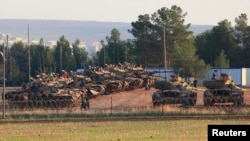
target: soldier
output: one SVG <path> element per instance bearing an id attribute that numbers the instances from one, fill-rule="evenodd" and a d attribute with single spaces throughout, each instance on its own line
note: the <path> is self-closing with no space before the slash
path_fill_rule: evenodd
<path id="1" fill-rule="evenodd" d="M 216 80 L 216 76 L 214 72 L 213 75 L 212 80 Z"/>
<path id="2" fill-rule="evenodd" d="M 194 88 L 198 87 L 197 86 L 198 81 L 195 77 L 193 81 Z"/>
<path id="3" fill-rule="evenodd" d="M 150 90 L 150 79 L 148 77 L 146 80 L 145 90 Z"/>
<path id="4" fill-rule="evenodd" d="M 64 70 L 62 70 L 62 77 L 65 79 L 67 79 L 68 75 L 66 71 Z"/>
<path id="5" fill-rule="evenodd" d="M 82 100 L 81 107 L 81 111 L 82 109 L 89 110 L 90 109 L 88 96 L 83 96 L 82 94 Z"/>

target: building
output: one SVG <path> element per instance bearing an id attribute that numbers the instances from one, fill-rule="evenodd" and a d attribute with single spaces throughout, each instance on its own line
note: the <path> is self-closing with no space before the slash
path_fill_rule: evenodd
<path id="1" fill-rule="evenodd" d="M 199 86 L 200 85 L 202 85 L 202 82 L 206 80 L 212 79 L 212 78 L 214 74 L 216 79 L 220 78 L 220 74 L 222 73 L 226 73 L 230 75 L 236 84 L 236 85 L 244 87 L 250 87 L 250 68 L 211 68 L 204 76 L 204 77 L 197 78 Z M 160 76 L 161 79 L 164 79 L 164 68 L 147 68 L 145 69 L 151 72 L 155 72 L 156 77 L 157 76 Z M 167 71 L 167 80 L 169 79 L 171 74 L 173 74 L 172 68 L 168 68 Z"/>
<path id="2" fill-rule="evenodd" d="M 198 81 L 203 82 L 204 80 L 211 79 L 213 76 L 214 74 L 215 78 L 220 78 L 220 74 L 223 73 L 229 74 L 232 78 L 236 84 L 236 85 L 244 87 L 249 87 L 250 85 L 250 68 L 211 68 L 206 74 L 203 78 L 199 78 Z"/>
<path id="3" fill-rule="evenodd" d="M 93 42 L 91 46 L 87 46 L 86 51 L 87 51 L 90 58 L 91 58 L 97 54 L 95 53 L 101 50 L 102 46 L 100 42 Z"/>

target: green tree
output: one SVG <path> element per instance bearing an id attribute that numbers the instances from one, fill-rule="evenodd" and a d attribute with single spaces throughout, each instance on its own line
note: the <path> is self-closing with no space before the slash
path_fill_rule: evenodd
<path id="1" fill-rule="evenodd" d="M 75 61 L 73 56 L 69 41 L 63 36 L 61 36 L 59 40 L 58 42 L 57 40 L 57 44 L 55 48 L 54 54 L 56 65 L 56 71 L 57 73 L 61 73 L 62 69 L 63 70 L 69 71 L 68 72 L 73 70 L 74 71 L 76 67 L 75 65 Z"/>
<path id="2" fill-rule="evenodd" d="M 215 57 L 214 55 L 216 50 L 213 48 L 212 41 L 212 34 L 211 30 L 207 31 L 206 31 L 196 36 L 195 39 L 194 45 L 197 49 L 196 54 L 198 54 L 201 59 L 207 64 L 213 65 Z"/>
<path id="3" fill-rule="evenodd" d="M 122 41 L 120 38 L 120 32 L 116 29 L 115 28 L 111 30 L 111 35 L 106 37 L 106 41 L 107 43 L 106 45 L 102 39 L 101 43 L 102 47 L 100 51 L 97 52 L 96 58 L 99 63 L 100 66 L 104 66 L 106 64 L 115 64 L 115 65 L 119 63 L 123 63 L 126 61 L 126 57 L 129 46 L 128 42 L 126 41 Z"/>
<path id="4" fill-rule="evenodd" d="M 239 48 L 240 46 L 241 51 L 236 53 L 240 54 L 240 57 L 238 58 L 236 63 L 240 66 L 245 67 L 250 67 L 250 55 L 249 57 L 250 51 L 250 26 L 247 25 L 247 23 L 248 19 L 246 14 L 241 14 L 239 17 L 235 18 L 235 23 L 236 23 L 234 32 Z M 236 61 L 235 59 L 234 61 Z"/>
<path id="5" fill-rule="evenodd" d="M 73 45 L 73 53 L 76 64 L 76 68 L 82 68 L 85 62 L 85 65 L 87 61 L 87 57 L 88 53 L 86 52 L 84 47 L 80 47 L 80 41 L 78 38 Z"/>
<path id="6" fill-rule="evenodd" d="M 10 48 L 10 52 L 11 62 L 12 67 L 11 68 L 11 73 L 13 80 L 13 85 L 20 84 L 23 82 L 27 82 L 29 81 L 28 76 L 29 69 L 28 54 L 28 47 L 26 46 L 21 42 L 16 42 L 18 43 L 14 43 L 12 47 Z M 13 69 L 17 69 L 18 70 L 13 70 Z"/>
<path id="7" fill-rule="evenodd" d="M 223 49 L 225 53 L 230 61 L 230 67 L 234 67 L 238 66 L 238 60 L 240 56 L 240 51 L 238 47 L 237 48 L 237 43 L 234 37 L 234 31 L 232 27 L 230 22 L 228 20 L 224 20 L 220 22 L 219 22 L 217 26 L 213 27 L 210 31 L 207 31 L 197 36 L 195 40 L 195 45 L 197 48 L 197 54 L 199 54 L 201 59 L 203 59 L 206 63 L 212 65 L 210 66 L 215 66 L 215 61 L 214 61 Z"/>
<path id="8" fill-rule="evenodd" d="M 235 28 L 235 32 L 234 30 L 236 37 L 236 38 L 239 44 L 239 46 L 244 47 L 242 48 L 249 47 L 250 45 L 249 43 L 250 41 L 248 41 L 250 38 L 249 34 L 248 27 L 247 23 L 248 19 L 246 14 L 241 14 L 239 17 L 235 18 L 235 24 L 236 22 Z"/>
<path id="9" fill-rule="evenodd" d="M 54 54 L 53 50 L 54 51 L 53 49 L 49 47 L 45 47 L 45 55 L 47 57 L 43 59 L 45 59 L 47 63 L 46 62 L 47 66 L 46 66 L 48 69 L 48 73 L 57 72 L 52 68 L 55 68 L 56 64 L 55 60 L 54 62 L 54 57 L 53 52 Z"/>
<path id="10" fill-rule="evenodd" d="M 137 21 L 131 23 L 132 27 L 132 29 L 131 30 L 127 30 L 135 37 L 135 39 L 132 44 L 134 45 L 133 51 L 132 52 L 136 63 L 138 64 L 142 64 L 145 66 L 159 66 L 159 64 L 155 64 L 155 62 L 159 62 L 161 65 L 162 61 L 160 59 L 162 56 L 162 50 L 160 50 L 162 43 L 160 40 L 160 36 L 157 34 L 159 34 L 156 29 L 157 27 L 152 23 L 151 18 L 149 14 L 144 14 L 146 15 L 139 15 Z M 158 54 L 158 57 L 155 57 L 155 54 Z"/>
<path id="11" fill-rule="evenodd" d="M 111 35 L 109 38 L 107 35 L 106 40 L 108 44 L 108 53 L 111 58 L 112 58 L 111 61 L 112 59 L 112 64 L 118 64 L 119 62 L 119 44 L 121 40 L 120 37 L 120 32 L 116 29 L 112 29 L 111 31 Z"/>
<path id="12" fill-rule="evenodd" d="M 35 76 L 37 74 L 46 73 L 48 72 L 47 63 L 45 59 L 46 59 L 46 55 L 44 42 L 42 38 L 41 37 L 39 44 L 34 44 L 30 46 L 30 58 L 31 72 L 31 76 Z"/>
<path id="13" fill-rule="evenodd" d="M 215 63 L 215 67 L 217 67 L 228 68 L 229 66 L 229 60 L 228 60 L 226 55 L 225 54 L 224 50 L 222 50 L 219 55 L 215 60 L 214 65 Z"/>
<path id="14" fill-rule="evenodd" d="M 217 53 L 216 56 L 219 55 L 220 51 L 223 50 L 224 50 L 226 54 L 231 55 L 229 54 L 228 54 L 230 50 L 236 48 L 237 46 L 235 39 L 233 35 L 233 30 L 234 32 L 232 25 L 231 27 L 231 23 L 227 20 L 224 20 L 220 22 L 219 21 L 218 26 L 216 26 L 212 29 L 213 39 L 215 43 L 215 49 L 219 48 Z"/>
<path id="15" fill-rule="evenodd" d="M 180 44 L 177 42 L 175 43 L 171 54 L 170 53 L 173 62 L 174 62 L 172 67 L 173 67 L 175 72 L 177 73 L 177 72 L 181 75 L 187 77 L 194 76 L 199 77 L 204 75 L 210 67 L 210 65 L 206 65 L 204 61 L 200 59 L 198 55 L 196 55 L 196 49 L 193 44 L 194 37 L 190 37 L 182 41 L 187 43 L 180 43 Z"/>
<path id="16" fill-rule="evenodd" d="M 19 67 L 16 62 L 14 58 L 11 55 L 10 48 L 6 48 L 5 46 L 5 50 L 6 64 L 6 71 L 5 73 L 7 81 L 7 86 L 11 86 L 16 85 L 16 81 L 14 80 L 17 80 L 18 76 L 19 74 L 20 76 L 20 72 Z M 3 74 L 3 63 L 1 63 L 0 66 L 1 70 L 0 74 Z M 0 49 L 2 53 L 3 51 L 3 45 L 0 45 Z M 0 62 L 3 62 L 3 57 L 0 57 Z M 2 83 L 1 81 L 0 83 Z"/>
<path id="17" fill-rule="evenodd" d="M 149 66 L 164 66 L 164 43 L 166 43 L 166 53 L 168 65 L 166 66 L 174 67 L 175 70 L 179 70 L 181 68 L 185 68 L 185 75 L 190 76 L 196 74 L 201 74 L 205 72 L 204 70 L 209 68 L 196 54 L 195 56 L 196 50 L 193 45 L 194 39 L 192 31 L 188 31 L 190 24 L 184 25 L 185 20 L 184 19 L 187 13 L 183 13 L 182 9 L 174 4 L 170 9 L 164 7 L 158 10 L 150 16 L 146 14 L 144 15 L 140 15 L 138 21 L 132 23 L 132 30 L 128 30 L 135 38 L 134 42 L 135 46 L 135 52 L 138 58 L 143 58 L 143 56 L 148 56 L 142 61 Z M 192 70 L 191 68 L 205 68 L 203 69 L 196 69 Z"/>

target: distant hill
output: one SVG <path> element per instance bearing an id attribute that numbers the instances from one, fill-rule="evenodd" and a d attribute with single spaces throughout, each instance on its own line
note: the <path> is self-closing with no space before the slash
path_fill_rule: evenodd
<path id="1" fill-rule="evenodd" d="M 115 22 L 110 22 L 88 21 L 78 21 L 56 20 L 26 20 L 4 19 L 0 19 L 0 33 L 7 33 L 11 34 L 11 36 L 27 38 L 28 34 L 28 24 L 29 26 L 29 33 L 30 39 L 38 39 L 42 38 L 46 41 L 53 40 L 58 40 L 63 34 L 70 42 L 74 42 L 77 38 L 78 40 L 86 42 L 87 45 L 91 45 L 93 42 L 98 41 L 105 40 L 106 36 L 110 36 L 110 33 L 113 28 L 116 28 L 121 34 L 121 39 L 125 40 L 126 39 L 132 39 L 133 37 L 129 32 L 128 34 L 128 29 L 131 29 L 131 23 Z M 197 34 L 201 33 L 212 28 L 212 25 L 191 25 L 190 30 Z"/>

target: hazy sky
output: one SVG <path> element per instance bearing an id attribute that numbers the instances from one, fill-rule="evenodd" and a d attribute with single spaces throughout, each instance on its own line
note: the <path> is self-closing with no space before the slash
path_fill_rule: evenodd
<path id="1" fill-rule="evenodd" d="M 183 11 L 188 13 L 185 19 L 186 23 L 197 24 L 217 25 L 218 22 L 227 19 L 234 25 L 234 19 L 242 13 L 246 13 L 249 19 L 250 15 L 250 0 L 0 0 L 1 7 L 0 10 L 0 19 L 41 19 L 46 20 L 51 19 L 70 20 L 93 21 L 126 22 L 130 23 L 137 20 L 139 15 L 147 14 L 151 14 L 155 12 L 159 9 L 163 7 L 171 8 L 172 5 L 176 5 L 182 8 Z"/>

